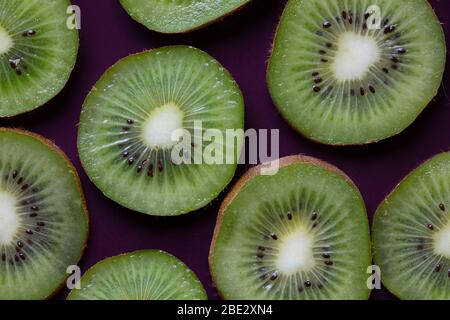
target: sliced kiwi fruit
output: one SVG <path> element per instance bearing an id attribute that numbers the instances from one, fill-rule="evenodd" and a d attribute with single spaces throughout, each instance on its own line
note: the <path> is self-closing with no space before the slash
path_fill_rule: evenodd
<path id="1" fill-rule="evenodd" d="M 438 299 L 450 300 L 450 153 L 443 153 L 431 159 L 407 176 L 382 203 L 377 210 L 374 220 L 373 227 L 374 257 L 375 262 L 380 268 L 382 281 L 389 290 L 401 299 L 424 300 Z"/>
<path id="2" fill-rule="evenodd" d="M 67 300 L 206 300 L 207 296 L 202 284 L 193 272 L 181 261 L 175 257 L 165 252 L 156 250 L 144 250 L 117 256 L 103 260 L 94 266 L 84 274 L 80 281 L 81 289 L 73 289 Z"/>
<path id="3" fill-rule="evenodd" d="M 445 38 L 442 27 L 427 0 L 289 0 L 277 32 L 268 69 L 268 82 L 271 95 L 280 112 L 293 127 L 308 138 L 325 144 L 336 145 L 355 145 L 375 142 L 400 133 L 414 121 L 436 94 L 442 80 L 446 56 Z"/>
<path id="4" fill-rule="evenodd" d="M 69 266 L 77 264 L 85 247 L 88 231 L 88 219 L 86 207 L 78 176 L 75 169 L 63 153 L 49 141 L 32 133 L 9 129 L 0 129 L 0 282 L 0 300 L 11 299 L 44 299 L 49 297 L 59 289 L 67 276 L 66 271 Z"/>
<path id="5" fill-rule="evenodd" d="M 67 0 L 0 0 L 0 117 L 10 117 L 33 110 L 49 101 L 64 87 L 75 65 L 78 49 L 78 30 L 67 27 L 67 21 L 70 16 L 66 13 L 71 2 Z"/>
<path id="6" fill-rule="evenodd" d="M 366 283 L 368 277 L 366 272 L 371 260 L 369 229 L 364 202 L 358 190 L 348 177 L 338 169 L 317 159 L 301 156 L 291 156 L 280 160 L 280 170 L 274 175 L 263 175 L 260 167 L 253 168 L 239 181 L 224 201 L 219 213 L 210 253 L 210 266 L 213 279 L 222 297 L 229 299 L 259 300 L 360 299 L 368 299 L 370 291 Z"/>
<path id="7" fill-rule="evenodd" d="M 150 29 L 162 33 L 167 33 L 171 34 L 180 33 L 184 33 L 198 29 L 210 24 L 238 10 L 252 0 L 120 0 L 123 7 L 133 19 Z"/>
<path id="8" fill-rule="evenodd" d="M 167 216 L 187 213 L 203 207 L 214 199 L 231 180 L 235 172 L 242 144 L 242 134 L 244 113 L 242 93 L 229 73 L 213 58 L 199 49 L 185 46 L 174 46 L 149 51 L 127 57 L 116 64 L 103 75 L 87 98 L 82 111 L 79 132 L 79 152 L 84 168 L 91 179 L 107 196 L 126 207 L 146 214 Z M 218 139 L 204 140 L 207 132 L 214 132 L 223 137 L 222 142 Z M 236 133 L 234 140 L 226 139 L 227 132 Z M 173 139 L 177 132 L 183 132 L 183 138 L 179 140 Z M 184 153 L 182 162 L 172 156 Z M 217 158 L 212 150 L 211 146 L 217 146 Z"/>

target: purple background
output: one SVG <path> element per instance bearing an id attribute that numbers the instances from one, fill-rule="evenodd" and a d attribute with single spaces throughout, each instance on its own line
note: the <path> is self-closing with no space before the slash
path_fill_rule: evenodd
<path id="1" fill-rule="evenodd" d="M 103 196 L 89 180 L 81 168 L 76 148 L 77 128 L 81 106 L 86 95 L 105 70 L 122 57 L 148 49 L 174 44 L 187 44 L 201 48 L 216 58 L 234 75 L 244 94 L 246 102 L 246 128 L 279 128 L 281 136 L 281 156 L 301 153 L 323 159 L 343 169 L 358 185 L 365 199 L 370 219 L 381 201 L 406 174 L 428 158 L 440 152 L 447 151 L 450 145 L 449 125 L 450 113 L 450 101 L 444 85 L 449 83 L 450 72 L 446 73 L 443 87 L 436 98 L 414 124 L 400 135 L 375 145 L 349 148 L 338 148 L 319 145 L 307 140 L 289 128 L 277 112 L 268 93 L 265 81 L 266 65 L 275 29 L 286 0 L 257 0 L 237 14 L 206 29 L 186 35 L 171 36 L 154 33 L 132 20 L 121 7 L 118 0 L 72 0 L 82 8 L 82 25 L 79 58 L 76 68 L 68 84 L 61 94 L 45 106 L 31 114 L 7 120 L 0 120 L 0 126 L 18 127 L 33 131 L 53 140 L 67 153 L 79 171 L 87 200 L 91 221 L 90 241 L 81 263 L 83 270 L 105 258 L 125 252 L 151 248 L 166 250 L 180 258 L 199 276 L 212 299 L 218 298 L 209 275 L 207 258 L 217 212 L 226 191 L 215 201 L 203 209 L 186 216 L 171 218 L 161 218 L 142 215 L 123 208 Z M 450 31 L 450 2 L 442 0 L 429 1 L 436 10 L 448 36 Z M 392 295 L 383 289 L 372 293 L 372 299 L 393 299 Z M 247 168 L 242 166 L 235 177 L 238 178 Z M 63 290 L 57 297 L 64 298 L 67 292 Z"/>

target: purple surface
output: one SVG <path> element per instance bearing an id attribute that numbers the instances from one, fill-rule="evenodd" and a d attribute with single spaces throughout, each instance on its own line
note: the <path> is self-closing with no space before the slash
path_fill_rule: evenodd
<path id="1" fill-rule="evenodd" d="M 361 147 L 337 148 L 319 145 L 305 139 L 289 128 L 277 112 L 269 96 L 265 81 L 266 65 L 273 36 L 285 2 L 276 0 L 258 0 L 236 15 L 228 18 L 223 22 L 188 35 L 169 36 L 157 34 L 148 30 L 132 20 L 120 6 L 119 1 L 103 0 L 72 0 L 82 8 L 82 25 L 79 58 L 75 71 L 66 88 L 58 97 L 36 112 L 10 120 L 0 120 L 0 126 L 18 127 L 38 133 L 55 141 L 70 157 L 79 171 L 87 200 L 91 221 L 90 241 L 81 264 L 83 271 L 102 259 L 125 252 L 153 248 L 165 250 L 177 256 L 197 273 L 212 299 L 218 298 L 210 279 L 207 258 L 217 212 L 224 195 L 202 210 L 182 217 L 170 218 L 161 218 L 142 215 L 123 208 L 103 196 L 89 180 L 81 167 L 76 148 L 76 136 L 81 106 L 86 95 L 105 70 L 122 57 L 148 49 L 174 44 L 186 44 L 198 47 L 213 55 L 233 74 L 243 91 L 246 102 L 246 128 L 279 128 L 281 137 L 281 156 L 302 153 L 325 160 L 341 168 L 355 181 L 365 198 L 370 219 L 381 201 L 406 174 L 428 158 L 440 152 L 448 150 L 450 145 L 449 125 L 450 111 L 450 101 L 444 86 L 449 83 L 450 72 L 446 73 L 443 87 L 436 98 L 414 124 L 400 135 L 375 145 Z M 450 2 L 442 0 L 429 1 L 437 11 L 448 37 L 450 30 Z M 378 290 L 372 294 L 372 299 L 389 299 L 393 298 L 386 290 Z M 242 166 L 235 177 L 239 177 L 246 168 Z M 63 290 L 57 297 L 64 298 L 67 292 Z"/>

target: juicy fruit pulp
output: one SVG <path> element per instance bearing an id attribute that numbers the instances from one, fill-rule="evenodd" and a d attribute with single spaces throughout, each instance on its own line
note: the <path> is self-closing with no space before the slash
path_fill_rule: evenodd
<path id="1" fill-rule="evenodd" d="M 327 144 L 342 145 L 365 144 L 393 136 L 408 127 L 436 94 L 441 82 L 444 69 L 446 52 L 445 41 L 441 25 L 426 0 L 306 0 L 289 0 L 277 33 L 268 71 L 268 81 L 271 94 L 277 107 L 290 124 L 308 138 Z"/>
<path id="2" fill-rule="evenodd" d="M 280 169 L 275 176 L 261 176 L 258 166 L 240 180 L 225 200 L 220 210 L 210 255 L 210 264 L 214 282 L 225 299 L 367 299 L 369 294 L 366 282 L 366 270 L 371 263 L 369 229 L 364 204 L 360 194 L 353 184 L 337 169 L 319 161 L 308 157 L 295 156 L 282 159 Z"/>
<path id="3" fill-rule="evenodd" d="M 69 17 L 66 13 L 71 3 L 67 0 L 0 0 L 0 117 L 9 117 L 32 110 L 42 105 L 55 96 L 65 85 L 75 64 L 78 48 L 78 33 L 76 29 L 70 30 L 67 26 L 67 21 Z"/>
<path id="4" fill-rule="evenodd" d="M 147 250 L 122 255 L 107 259 L 97 264 L 82 277 L 80 290 L 75 289 L 69 294 L 68 300 L 207 300 L 206 293 L 201 283 L 192 271 L 183 263 L 173 256 L 161 251 Z"/>
<path id="5" fill-rule="evenodd" d="M 216 20 L 237 10 L 252 0 L 120 0 L 121 4 L 125 8 L 132 18 L 141 23 L 152 30 L 164 33 L 181 33 L 190 31 L 201 27 L 211 23 Z"/>
<path id="6" fill-rule="evenodd" d="M 375 263 L 380 266 L 382 274 L 382 280 L 386 287 L 400 298 L 405 299 L 439 299 L 450 300 L 450 153 L 445 153 L 435 157 L 410 174 L 387 198 L 377 210 L 373 227 L 374 253 Z"/>
<path id="7" fill-rule="evenodd" d="M 228 72 L 214 59 L 198 49 L 180 46 L 163 48 L 128 57 L 116 64 L 102 77 L 86 100 L 82 111 L 79 133 L 79 149 L 82 162 L 90 178 L 107 196 L 128 208 L 152 215 L 177 215 L 201 208 L 212 200 L 222 191 L 232 178 L 236 169 L 242 138 L 238 137 L 235 143 L 214 141 L 226 156 L 235 154 L 235 160 L 209 163 L 205 159 L 195 160 L 197 154 L 206 155 L 210 143 L 204 140 L 207 130 L 213 130 L 225 138 L 227 130 L 243 130 L 243 100 L 240 90 Z M 189 161 L 177 162 L 173 157 L 174 150 L 178 154 L 178 140 L 173 138 L 180 129 L 188 136 Z"/>
<path id="8" fill-rule="evenodd" d="M 77 264 L 85 245 L 88 231 L 88 220 L 83 196 L 79 184 L 79 180 L 74 168 L 58 150 L 47 141 L 27 133 L 6 129 L 0 129 L 0 295 L 0 299 L 43 299 L 49 297 L 56 291 L 67 276 L 66 271 L 68 266 Z"/>

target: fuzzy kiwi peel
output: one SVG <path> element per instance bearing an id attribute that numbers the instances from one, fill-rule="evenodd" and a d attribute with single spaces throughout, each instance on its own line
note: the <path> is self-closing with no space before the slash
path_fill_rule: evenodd
<path id="1" fill-rule="evenodd" d="M 381 270 L 381 279 L 388 290 L 401 299 L 410 300 L 450 300 L 450 200 L 450 153 L 446 152 L 438 155 L 427 161 L 407 175 L 382 202 L 376 211 L 372 228 L 372 235 L 374 246 L 374 260 Z"/>
<path id="2" fill-rule="evenodd" d="M 262 251 L 248 249 L 247 240 L 244 235 L 235 243 L 237 234 L 243 234 L 250 235 L 247 229 L 238 226 L 251 224 L 251 219 L 246 218 L 247 213 L 257 216 L 262 209 L 255 204 L 264 202 L 271 194 L 278 193 L 281 204 L 286 198 L 281 194 L 291 192 L 290 186 L 284 185 L 282 191 L 274 191 L 271 186 L 270 177 L 261 178 L 262 170 L 266 165 L 260 165 L 249 170 L 232 188 L 220 207 L 209 255 L 209 262 L 212 278 L 222 298 L 229 299 L 327 299 L 368 299 L 370 291 L 366 286 L 366 269 L 371 263 L 369 228 L 363 200 L 355 185 L 349 177 L 339 169 L 323 161 L 311 157 L 299 156 L 286 157 L 279 160 L 279 172 L 275 174 L 288 178 L 295 175 L 295 167 L 316 170 L 318 184 L 323 175 L 329 176 L 338 180 L 341 187 L 346 189 L 346 195 L 353 194 L 346 200 L 357 203 L 352 213 L 357 227 L 352 229 L 359 235 L 350 241 L 353 245 L 360 246 L 360 252 L 351 256 L 358 261 L 353 273 L 348 269 L 354 282 L 354 288 L 347 284 L 348 293 L 344 290 L 336 294 L 327 292 L 323 295 L 320 291 L 327 287 L 318 280 L 302 276 L 304 283 L 298 283 L 294 289 L 290 287 L 284 289 L 291 294 L 283 295 L 277 289 L 278 281 L 286 280 L 282 271 L 269 267 L 260 265 L 266 255 L 280 254 L 281 250 L 274 254 L 270 244 Z M 285 241 L 284 237 L 290 237 L 287 224 L 279 228 L 286 227 L 285 232 L 261 235 L 261 243 L 251 243 L 256 248 L 263 248 L 269 242 Z M 297 215 L 294 210 L 280 210 L 284 212 L 273 213 L 273 216 L 280 215 L 279 223 L 283 224 L 283 220 L 289 223 L 297 221 Z M 311 217 L 306 212 L 306 226 L 310 217 L 313 223 L 310 230 L 323 227 L 320 222 L 324 215 L 320 210 L 314 210 Z M 328 252 L 317 258 L 316 252 L 314 256 L 319 263 L 324 262 L 328 272 L 333 266 L 333 255 Z M 265 185 L 267 189 L 266 194 L 255 191 L 255 184 Z M 270 225 L 275 226 L 268 216 L 264 223 L 255 227 Z M 263 269 L 269 274 L 254 275 Z M 246 206 L 245 202 L 253 202 L 256 206 Z M 296 201 L 307 201 L 299 196 Z M 290 174 L 282 171 L 286 169 L 291 170 Z M 297 273 L 293 272 L 290 276 L 297 277 Z M 294 256 L 291 251 L 291 255 L 284 255 L 289 258 Z M 238 210 L 238 205 L 245 208 Z M 300 179 L 298 185 L 303 184 Z M 277 292 L 271 293 L 274 288 Z M 256 195 L 251 195 L 254 190 Z M 238 225 L 234 220 L 239 220 Z"/>
<path id="3" fill-rule="evenodd" d="M 0 299 L 6 299 L 33 300 L 48 299 L 55 295 L 64 285 L 67 275 L 66 271 L 68 266 L 77 264 L 81 258 L 87 245 L 89 224 L 89 217 L 85 199 L 80 180 L 75 168 L 64 152 L 51 141 L 36 134 L 19 129 L 0 128 L 0 148 L 7 144 L 7 151 L 1 153 L 0 168 L 3 180 L 1 184 L 2 210 L 2 219 L 11 225 L 16 220 L 7 215 L 10 206 L 6 205 L 11 197 L 22 199 L 14 211 L 22 212 L 16 222 L 17 227 L 15 231 L 7 229 L 3 230 L 1 239 L 4 243 L 0 245 Z M 46 165 L 53 163 L 52 169 L 62 182 L 67 180 L 67 184 L 57 186 L 55 191 L 44 189 L 51 188 L 50 177 L 44 177 L 45 168 L 39 168 L 40 172 L 32 172 L 26 160 L 35 155 L 39 152 L 39 157 Z M 18 162 L 9 169 L 7 155 L 14 149 L 14 161 Z M 47 194 L 53 194 L 57 199 L 58 195 L 66 198 L 59 203 L 51 202 L 51 196 Z M 66 215 L 60 213 L 70 208 L 70 216 L 65 221 Z M 22 268 L 29 268 L 26 274 L 16 274 Z M 26 157 L 20 158 L 24 151 L 19 150 L 26 145 Z M 60 210 L 52 213 L 52 205 L 58 205 Z M 52 242 L 57 235 L 59 246 Z M 37 175 L 41 175 L 37 182 L 32 178 Z M 55 253 L 50 252 L 56 248 L 60 251 Z M 5 241 L 8 233 L 11 241 Z M 41 259 L 36 259 L 36 255 L 42 255 Z M 16 141 L 12 145 L 8 139 Z M 32 166 L 40 166 L 39 162 Z M 13 188 L 12 182 L 18 187 Z M 33 228 L 31 221 L 36 223 Z M 10 268 L 15 265 L 14 271 Z M 34 261 L 32 266 L 29 261 Z"/>
<path id="4" fill-rule="evenodd" d="M 16 0 L 2 0 L 0 6 L 0 117 L 8 118 L 37 109 L 55 97 L 65 86 L 75 66 L 79 45 L 78 29 L 69 29 L 67 22 L 69 17 L 67 11 L 71 4 L 69 0 L 45 1 L 33 0 L 26 1 Z"/>
<path id="5" fill-rule="evenodd" d="M 174 256 L 161 250 L 142 250 L 134 252 L 123 254 L 100 261 L 86 272 L 80 280 L 81 289 L 73 289 L 66 299 L 70 300 L 207 300 L 206 291 L 197 277 L 184 263 Z"/>
<path id="6" fill-rule="evenodd" d="M 277 108 L 291 127 L 310 140 L 324 144 L 340 146 L 369 144 L 391 137 L 404 131 L 419 115 L 437 93 L 442 80 L 446 58 L 445 37 L 440 23 L 427 0 L 402 1 L 398 0 L 356 1 L 313 0 L 309 1 L 290 0 L 287 4 L 276 33 L 268 66 L 267 79 L 270 93 Z M 380 27 L 371 31 L 367 28 L 373 8 L 381 10 Z M 350 52 L 357 56 L 352 58 L 345 52 Z"/>
<path id="7" fill-rule="evenodd" d="M 201 29 L 215 23 L 240 10 L 253 0 L 194 0 L 187 3 L 177 3 L 177 1 L 139 0 L 120 0 L 121 5 L 134 20 L 142 24 L 151 30 L 162 33 L 171 34 L 183 34 Z"/>

